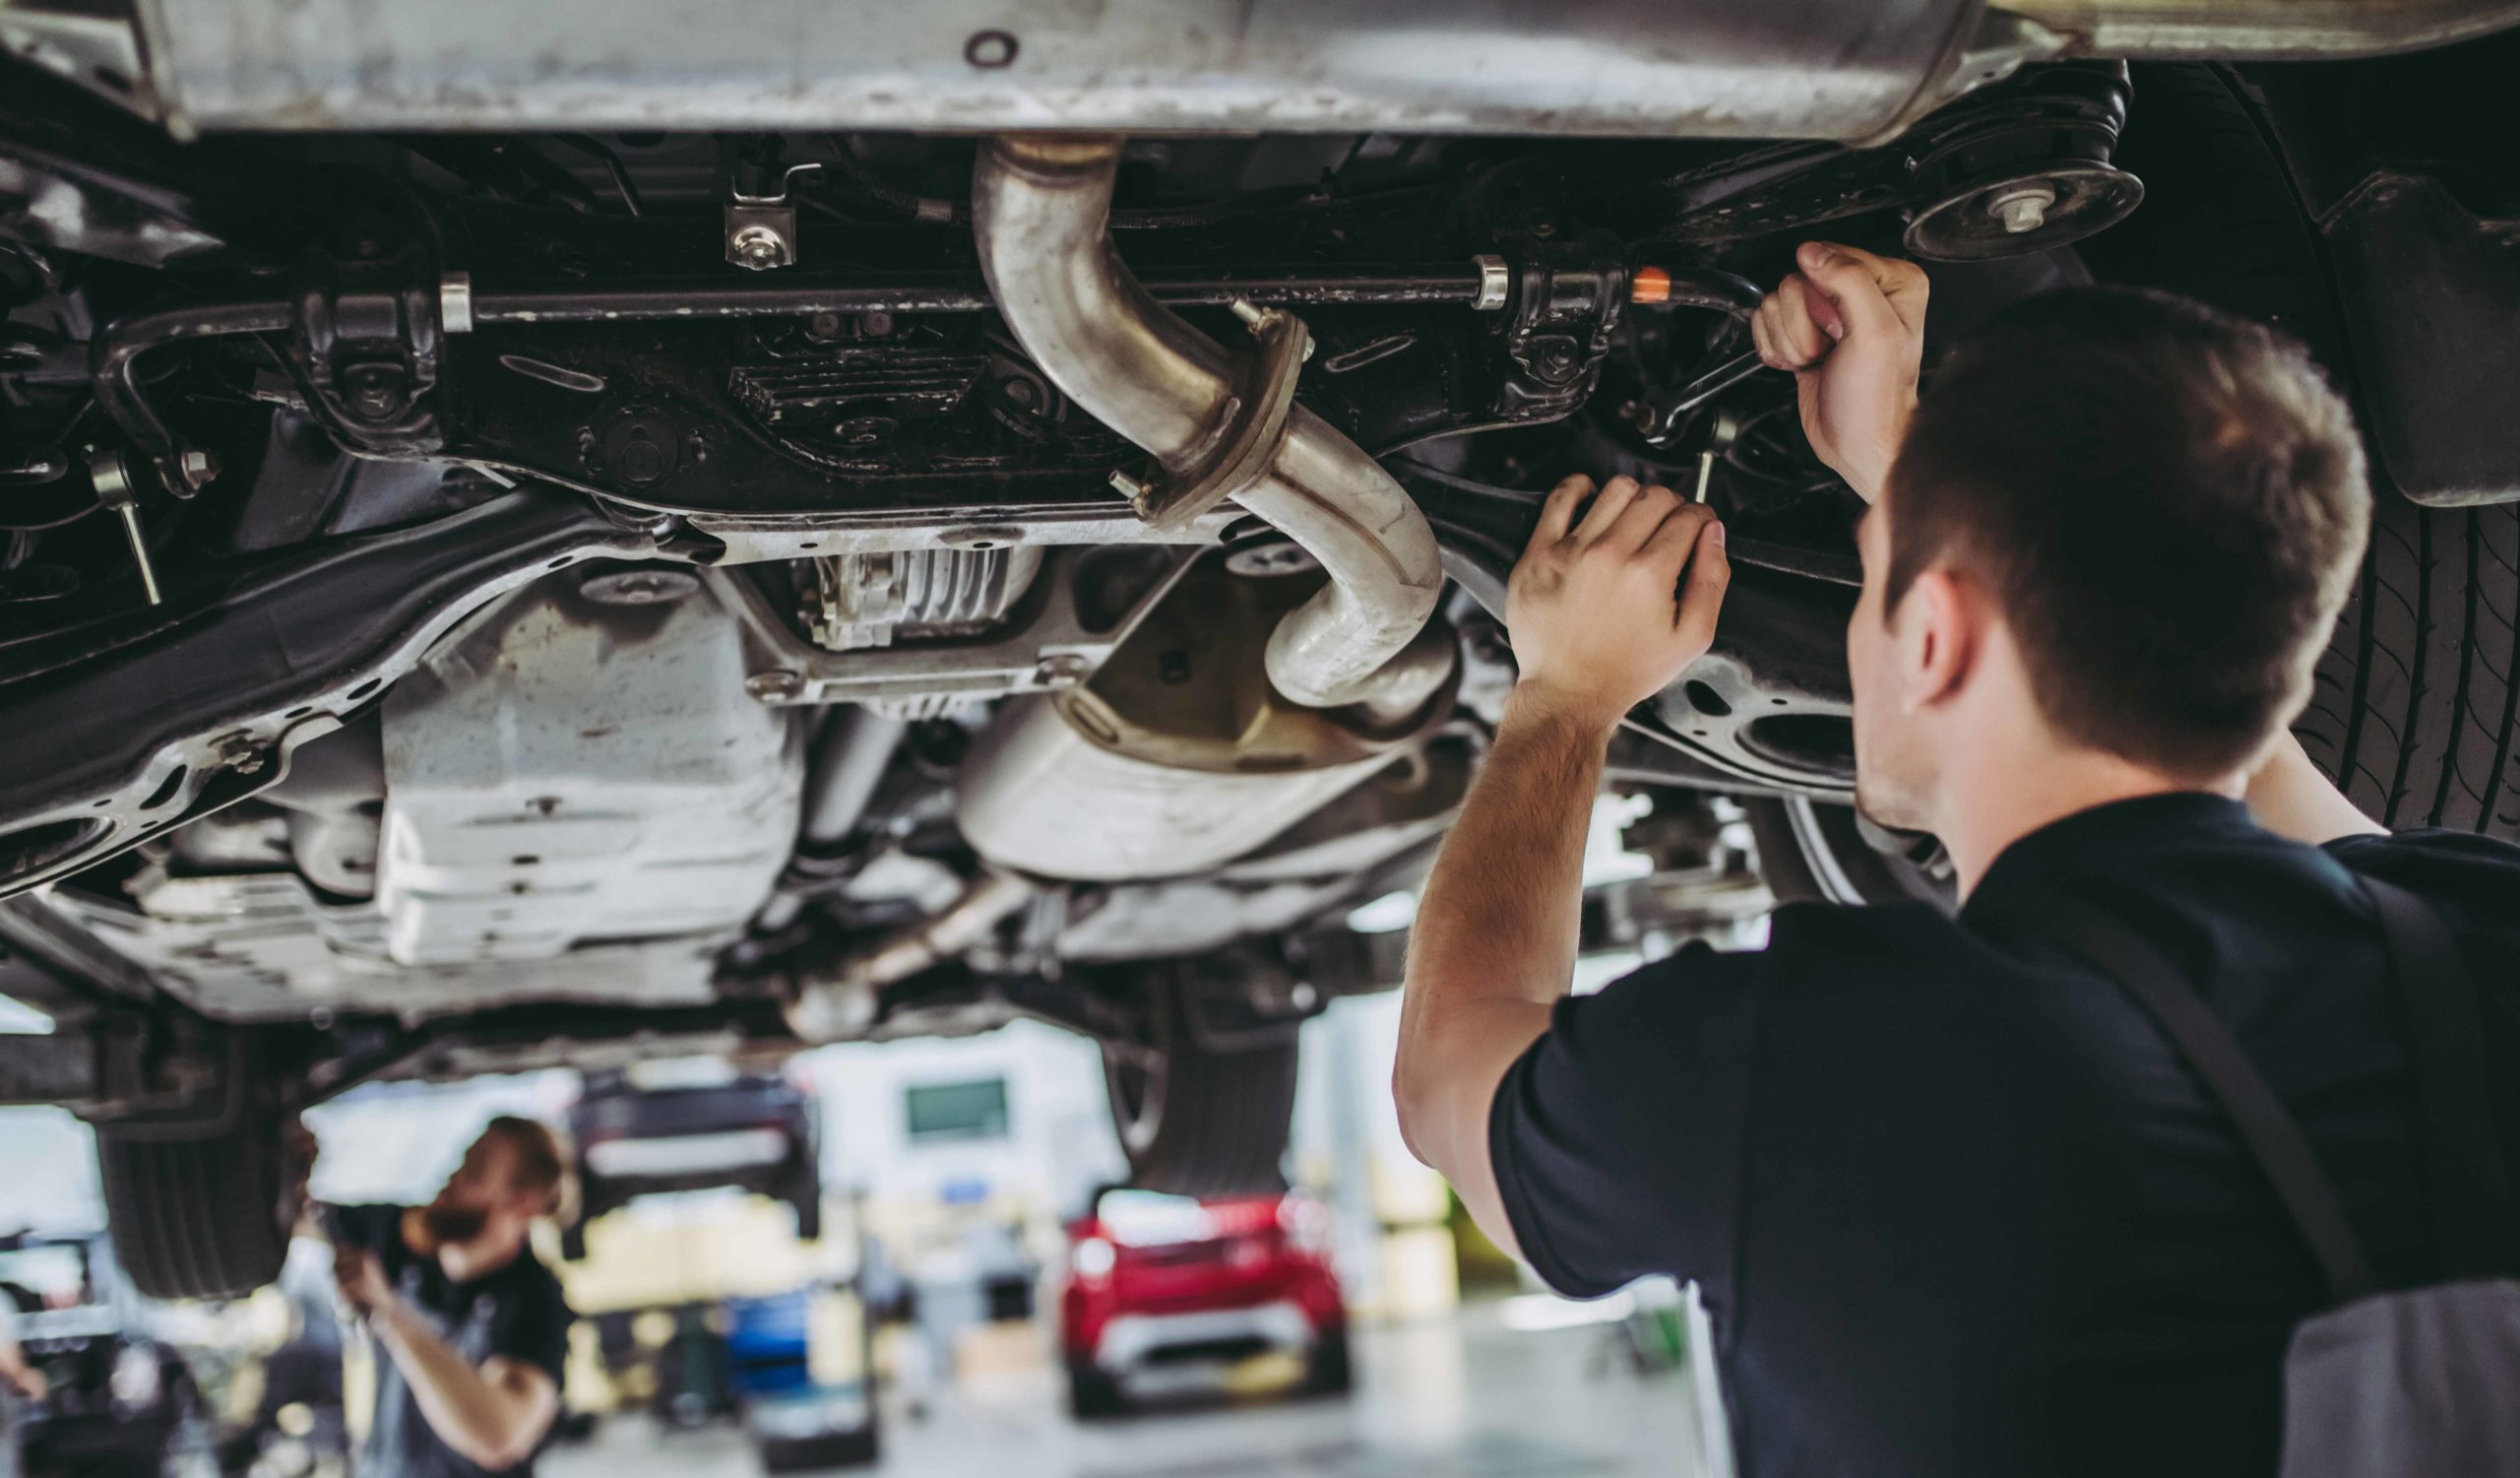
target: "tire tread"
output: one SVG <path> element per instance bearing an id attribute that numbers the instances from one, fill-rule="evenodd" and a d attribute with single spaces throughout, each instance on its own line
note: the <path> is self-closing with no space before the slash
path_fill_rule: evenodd
<path id="1" fill-rule="evenodd" d="M 1170 1057 L 1162 1119 L 1151 1143 L 1129 1151 L 1132 1184 L 1142 1189 L 1192 1197 L 1274 1193 L 1286 1188 L 1282 1165 L 1292 1116 L 1299 1047 L 1295 1039 L 1232 1051 L 1213 1051 L 1200 1046 L 1191 1032 L 1180 992 L 1163 980 L 1148 980 L 1148 1007 L 1160 1017 L 1158 1037 Z"/>
<path id="2" fill-rule="evenodd" d="M 290 1233 L 281 1220 L 286 1158 L 281 1137 L 267 1125 L 250 1123 L 224 1132 L 190 1138 L 145 1137 L 119 1132 L 108 1124 L 95 1131 L 99 1176 L 117 1258 L 137 1289 L 154 1299 L 238 1298 L 278 1278 Z"/>

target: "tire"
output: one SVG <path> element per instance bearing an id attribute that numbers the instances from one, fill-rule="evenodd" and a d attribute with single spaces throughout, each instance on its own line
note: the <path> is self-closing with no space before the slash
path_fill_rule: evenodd
<path id="1" fill-rule="evenodd" d="M 2520 685 L 2515 679 L 2515 623 L 2520 621 L 2520 504 L 2428 510 L 2403 497 L 2373 466 L 2373 529 L 2362 570 L 2316 668 L 2312 698 L 2293 727 L 2307 752 L 2361 809 L 2391 828 L 2432 826 L 2520 840 Z M 2355 377 L 2325 262 L 2289 173 L 2242 83 L 2222 69 L 2200 65 L 2138 68 L 2135 105 L 2118 159 L 2147 181 L 2147 202 L 2126 224 L 2086 243 L 2086 256 L 2102 279 L 2159 286 L 2280 327 L 2304 341 L 2344 387 Z"/>
<path id="2" fill-rule="evenodd" d="M 856 1431 L 827 1434 L 813 1438 L 762 1439 L 758 1445 L 761 1463 L 766 1472 L 779 1473 L 873 1464 L 880 1458 L 880 1430 L 872 1425 Z"/>
<path id="3" fill-rule="evenodd" d="M 1114 1379 L 1090 1362 L 1071 1361 L 1067 1366 L 1069 1406 L 1072 1416 L 1081 1421 L 1099 1420 L 1121 1414 L 1126 1408 L 1126 1400 Z"/>
<path id="4" fill-rule="evenodd" d="M 818 1241 L 823 1233 L 823 1211 L 822 1185 L 817 1166 L 807 1162 L 790 1180 L 783 1197 L 789 1204 L 795 1215 L 795 1236 L 800 1242 Z"/>
<path id="5" fill-rule="evenodd" d="M 1106 1047 L 1103 1056 L 1108 1102 L 1135 1188 L 1198 1197 L 1278 1193 L 1286 1189 L 1282 1165 L 1290 1134 L 1299 1048 L 1294 1038 L 1222 1052 L 1201 1044 L 1190 1031 L 1180 992 L 1159 975 L 1150 975 L 1145 984 L 1153 1061 L 1139 1062 Z"/>
<path id="6" fill-rule="evenodd" d="M 1341 1324 L 1328 1331 L 1312 1354 L 1305 1383 L 1306 1391 L 1326 1395 L 1343 1395 L 1353 1391 L 1354 1383 L 1351 1344 L 1347 1327 Z"/>
<path id="7" fill-rule="evenodd" d="M 236 1125 L 194 1137 L 169 1137 L 162 1127 L 144 1132 L 97 1125 L 94 1143 L 115 1255 L 141 1294 L 162 1300 L 239 1297 L 274 1282 L 282 1269 L 294 1217 L 294 1176 L 278 1116 L 248 1112 Z"/>

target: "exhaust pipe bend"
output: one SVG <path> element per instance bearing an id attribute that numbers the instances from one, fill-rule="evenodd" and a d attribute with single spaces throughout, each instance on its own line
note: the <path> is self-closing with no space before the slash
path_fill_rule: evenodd
<path id="1" fill-rule="evenodd" d="M 1152 453 L 1169 474 L 1188 470 L 1228 431 L 1234 386 L 1226 350 L 1154 300 L 1114 255 L 1104 229 L 1123 140 L 1113 136 L 1025 136 L 996 137 L 981 153 L 974 184 L 974 217 L 980 261 L 1002 316 L 1040 369 L 1085 411 Z M 1313 707 L 1338 707 L 1372 692 L 1389 702 L 1389 683 L 1370 680 L 1422 629 L 1436 607 L 1442 579 L 1438 546 L 1422 514 L 1397 482 L 1352 442 L 1297 404 L 1265 470 L 1233 499 L 1312 553 L 1332 577 L 1329 586 L 1282 620 L 1267 646 L 1267 675 L 1287 700 Z"/>
<path id="2" fill-rule="evenodd" d="M 1035 894 L 1034 884 L 1011 874 L 990 870 L 976 879 L 956 902 L 929 918 L 913 923 L 839 958 L 796 972 L 788 981 L 782 1014 L 798 1040 L 811 1044 L 852 1040 L 864 1035 L 881 1015 L 883 990 L 965 953 L 987 937 L 1000 922 L 1026 905 Z"/>

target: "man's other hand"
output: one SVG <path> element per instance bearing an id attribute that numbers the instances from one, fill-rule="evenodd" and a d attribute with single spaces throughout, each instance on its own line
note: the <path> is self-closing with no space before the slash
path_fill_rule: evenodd
<path id="1" fill-rule="evenodd" d="M 1764 362 L 1796 375 L 1801 421 L 1814 452 L 1867 501 L 1877 499 L 1916 402 L 1928 288 L 1923 272 L 1912 263 L 1831 243 L 1805 242 L 1796 254 L 1799 267 L 1763 300 L 1752 321 L 1753 340 Z"/>
<path id="2" fill-rule="evenodd" d="M 28 1364 L 10 1377 L 10 1382 L 28 1401 L 42 1402 L 47 1398 L 50 1390 L 48 1378 L 41 1369 Z"/>
<path id="3" fill-rule="evenodd" d="M 1591 479 L 1575 475 L 1550 492 L 1530 545 L 1512 574 L 1505 617 L 1524 687 L 1570 716 L 1607 732 L 1627 710 L 1665 687 L 1710 647 L 1730 572 L 1721 525 L 1706 506 L 1687 502 L 1664 486 L 1640 486 L 1632 478 L 1614 478 L 1600 491 L 1578 522 L 1578 507 L 1596 491 Z"/>
<path id="4" fill-rule="evenodd" d="M 284 1205 L 285 1222 L 299 1233 L 321 1235 L 323 1229 L 310 1219 L 313 1203 L 309 1189 L 313 1172 L 320 1154 L 320 1146 L 315 1133 L 293 1113 L 284 1123 L 282 1132 L 284 1153 Z"/>
<path id="5" fill-rule="evenodd" d="M 335 1255 L 335 1273 L 341 1296 L 346 1305 L 362 1317 L 376 1313 L 391 1298 L 391 1289 L 384 1276 L 381 1264 L 374 1254 L 355 1248 L 339 1248 Z"/>

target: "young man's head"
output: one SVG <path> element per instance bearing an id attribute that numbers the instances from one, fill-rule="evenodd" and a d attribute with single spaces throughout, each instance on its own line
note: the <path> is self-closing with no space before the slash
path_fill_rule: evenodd
<path id="1" fill-rule="evenodd" d="M 532 1120 L 503 1115 L 490 1122 L 422 1214 L 430 1235 L 440 1247 L 506 1248 L 522 1244 L 536 1217 L 559 1214 L 566 1198 L 567 1163 L 557 1138 L 549 1128 Z"/>
<path id="2" fill-rule="evenodd" d="M 1882 495 L 1859 532 L 1866 584 L 1850 631 L 1860 805 L 1887 825 L 1932 831 L 1968 775 L 1952 772 L 1995 729 L 2024 743 L 2105 754 L 2181 785 L 2224 785 L 2252 766 L 2307 698 L 2312 669 L 2359 562 L 2369 518 L 2363 460 L 2349 412 L 2296 343 L 2182 299 L 2129 289 L 2089 288 L 2044 294 L 2000 315 L 1952 351 L 1922 394 Z"/>

